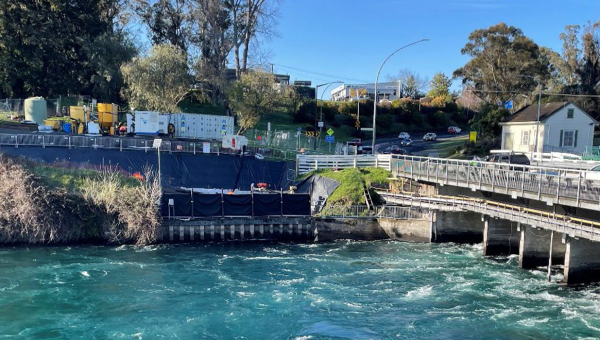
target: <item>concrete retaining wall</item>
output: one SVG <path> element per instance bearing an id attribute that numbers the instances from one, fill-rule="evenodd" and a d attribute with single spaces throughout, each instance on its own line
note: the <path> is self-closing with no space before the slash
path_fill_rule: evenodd
<path id="1" fill-rule="evenodd" d="M 339 239 L 364 240 L 371 240 L 394 239 L 412 242 L 430 242 L 431 222 L 427 220 L 414 220 L 374 219 L 370 220 L 360 219 L 315 219 L 315 225 L 318 236 L 316 241 L 331 241 Z"/>
<path id="2" fill-rule="evenodd" d="M 215 218 L 211 219 L 206 219 L 185 221 L 181 220 L 165 220 L 162 230 L 161 240 L 166 243 L 201 242 L 219 241 L 240 240 L 274 240 L 308 242 L 314 241 L 316 232 L 311 218 Z"/>

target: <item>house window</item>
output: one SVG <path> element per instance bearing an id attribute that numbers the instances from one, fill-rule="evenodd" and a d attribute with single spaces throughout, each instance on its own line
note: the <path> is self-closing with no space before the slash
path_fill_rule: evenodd
<path id="1" fill-rule="evenodd" d="M 567 118 L 571 119 L 574 118 L 574 109 L 568 109 L 567 116 Z"/>
<path id="2" fill-rule="evenodd" d="M 575 131 L 571 130 L 565 130 L 563 136 L 563 147 L 574 147 L 575 137 Z"/>
<path id="3" fill-rule="evenodd" d="M 530 136 L 529 135 L 529 131 L 522 131 L 522 136 L 521 145 L 524 146 L 528 146 L 529 144 L 529 140 Z"/>

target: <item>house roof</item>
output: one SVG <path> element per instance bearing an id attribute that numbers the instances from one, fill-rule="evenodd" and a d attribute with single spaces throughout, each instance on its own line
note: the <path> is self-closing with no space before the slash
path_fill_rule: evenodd
<path id="1" fill-rule="evenodd" d="M 503 120 L 503 123 L 512 123 L 533 122 L 537 122 L 538 106 L 539 105 L 535 104 L 523 108 L 512 115 Z M 542 104 L 540 108 L 540 121 L 542 122 L 564 107 L 572 102 L 552 102 Z"/>

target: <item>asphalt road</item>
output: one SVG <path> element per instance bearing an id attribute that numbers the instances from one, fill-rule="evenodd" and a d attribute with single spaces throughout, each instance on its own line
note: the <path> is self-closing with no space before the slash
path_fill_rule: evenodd
<path id="1" fill-rule="evenodd" d="M 411 137 L 413 141 L 413 146 L 407 147 L 400 146 L 400 139 L 396 138 L 389 138 L 377 139 L 375 148 L 377 153 L 383 153 L 384 150 L 390 147 L 395 146 L 399 147 L 407 151 L 408 154 L 427 154 L 429 150 L 429 152 L 437 152 L 432 146 L 433 144 L 445 141 L 456 138 L 464 137 L 466 135 L 464 133 L 456 135 L 454 134 L 437 134 L 437 141 L 423 141 L 422 138 L 425 133 L 412 133 Z"/>

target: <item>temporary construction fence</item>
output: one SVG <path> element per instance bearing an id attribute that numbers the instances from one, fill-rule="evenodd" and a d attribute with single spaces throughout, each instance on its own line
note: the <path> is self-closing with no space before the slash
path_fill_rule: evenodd
<path id="1" fill-rule="evenodd" d="M 270 193 L 256 193 L 236 195 L 224 193 L 216 194 L 203 194 L 195 192 L 173 191 L 163 193 L 161 210 L 163 218 L 185 218 L 236 217 L 294 216 L 311 216 L 310 196 L 306 194 Z"/>
<path id="2" fill-rule="evenodd" d="M 320 154 L 343 154 L 343 143 L 327 143 L 321 133 L 309 131 L 288 131 L 276 130 L 270 131 L 251 129 L 244 134 L 248 139 L 250 145 L 254 146 L 288 150 L 303 151 Z"/>
<path id="3" fill-rule="evenodd" d="M 12 146 L 16 147 L 23 146 L 54 147 L 103 149 L 134 150 L 149 152 L 153 151 L 153 139 L 149 138 L 127 137 L 70 135 L 40 134 L 0 134 L 0 146 Z M 164 139 L 160 148 L 161 152 L 179 153 L 178 152 L 197 154 L 202 153 L 218 154 L 222 153 L 229 154 L 239 154 L 241 151 L 222 148 L 222 141 L 185 141 Z M 288 160 L 296 160 L 297 150 L 283 149 L 255 143 L 246 148 L 247 155 L 253 155 L 258 154 L 265 158 L 270 158 Z"/>

